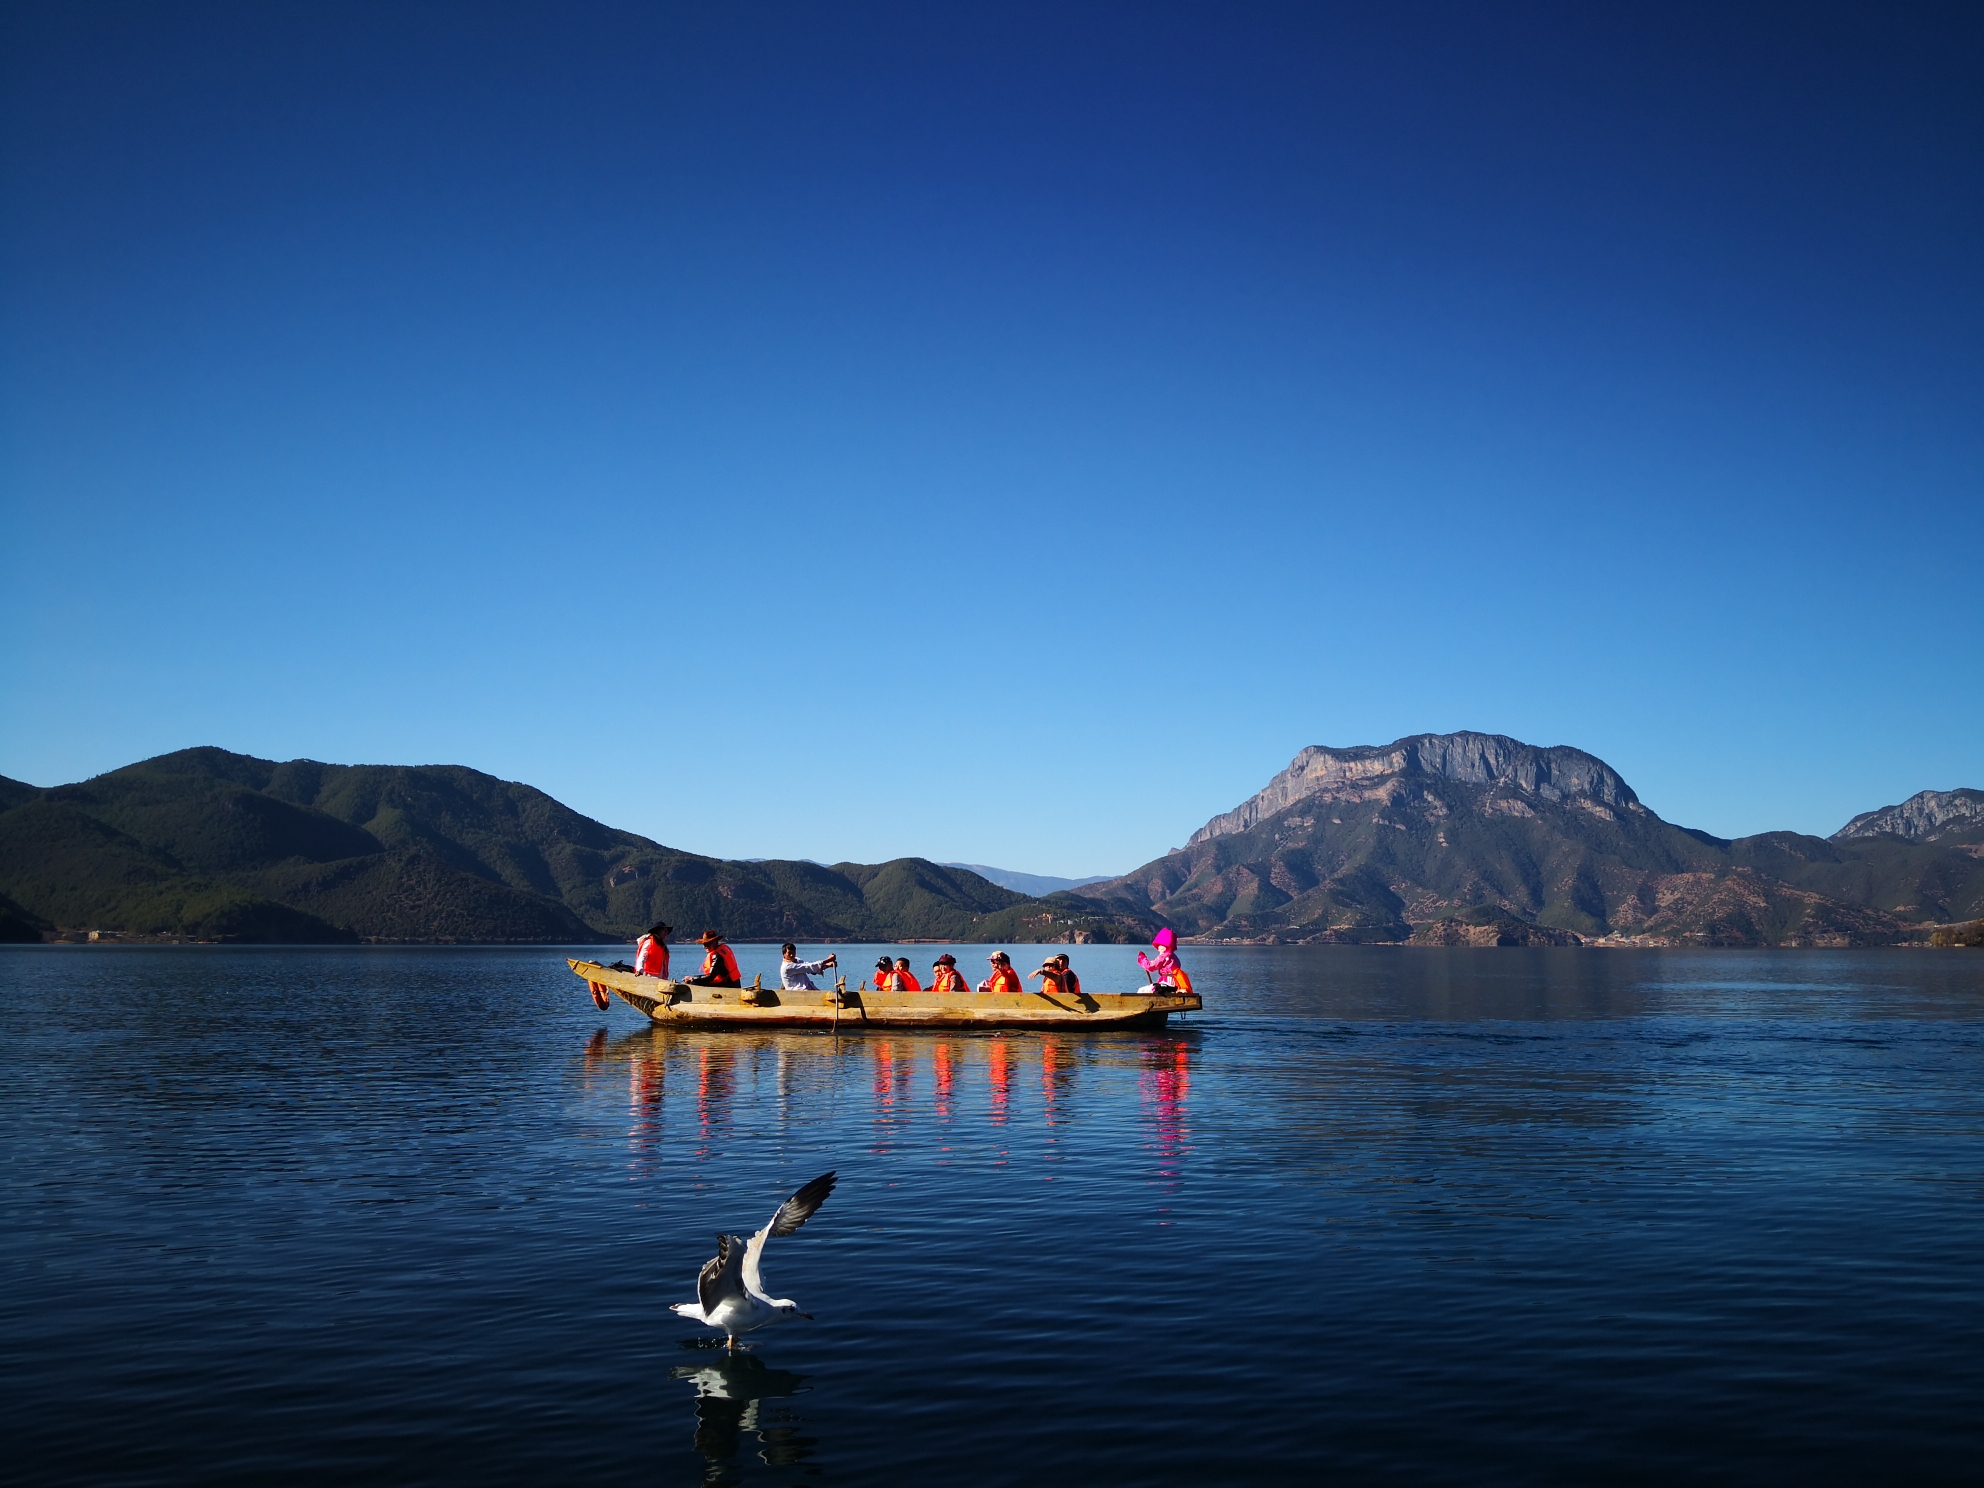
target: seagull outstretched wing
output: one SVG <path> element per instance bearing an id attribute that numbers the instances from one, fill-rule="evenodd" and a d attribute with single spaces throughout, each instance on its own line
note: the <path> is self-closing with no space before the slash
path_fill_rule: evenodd
<path id="1" fill-rule="evenodd" d="M 740 1237 L 720 1234 L 717 1239 L 718 1254 L 704 1265 L 698 1279 L 698 1299 L 705 1316 L 710 1316 L 724 1299 L 738 1297 L 744 1289 L 740 1272 L 744 1263 L 746 1246 Z"/>
<path id="2" fill-rule="evenodd" d="M 745 1248 L 742 1263 L 742 1281 L 748 1292 L 764 1297 L 760 1268 L 764 1247 L 769 1238 L 782 1238 L 797 1232 L 824 1203 L 836 1184 L 836 1171 L 830 1171 L 805 1185 L 783 1202 L 767 1225 L 752 1236 Z"/>

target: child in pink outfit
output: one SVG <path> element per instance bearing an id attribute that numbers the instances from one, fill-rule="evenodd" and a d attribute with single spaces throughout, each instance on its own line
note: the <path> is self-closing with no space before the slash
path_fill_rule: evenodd
<path id="1" fill-rule="evenodd" d="M 1143 952 L 1138 952 L 1137 963 L 1149 976 L 1151 985 L 1175 988 L 1177 974 L 1180 968 L 1175 952 L 1176 937 L 1172 929 L 1164 926 L 1154 935 L 1152 944 L 1159 952 L 1154 958 Z"/>

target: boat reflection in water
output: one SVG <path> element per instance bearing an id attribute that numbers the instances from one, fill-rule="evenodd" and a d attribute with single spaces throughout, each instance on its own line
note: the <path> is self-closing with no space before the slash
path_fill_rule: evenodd
<path id="1" fill-rule="evenodd" d="M 736 1461 L 746 1433 L 754 1436 L 759 1446 L 758 1457 L 770 1467 L 799 1466 L 815 1454 L 817 1440 L 801 1434 L 801 1418 L 789 1407 L 764 1403 L 791 1398 L 805 1390 L 807 1376 L 772 1367 L 751 1353 L 713 1351 L 719 1346 L 699 1341 L 687 1346 L 712 1351 L 708 1361 L 673 1368 L 672 1377 L 690 1383 L 696 1391 L 694 1449 L 705 1460 L 704 1483 L 715 1484 L 740 1481 Z"/>
<path id="2" fill-rule="evenodd" d="M 882 1162 L 974 1162 L 1035 1171 L 1046 1181 L 1064 1181 L 1065 1165 L 1081 1147 L 1101 1143 L 1119 1162 L 1140 1152 L 1159 1223 L 1170 1223 L 1194 1146 L 1187 1114 L 1198 1034 L 1178 1031 L 1075 1035 L 1021 1031 L 957 1035 L 898 1031 L 835 1039 L 802 1030 L 730 1031 L 652 1027 L 607 1042 L 595 1036 L 580 1060 L 587 1089 L 607 1099 L 614 1082 L 600 1076 L 623 1065 L 625 1140 L 644 1176 L 652 1176 L 656 1157 L 713 1163 L 796 1129 L 844 1154 L 859 1151 Z"/>

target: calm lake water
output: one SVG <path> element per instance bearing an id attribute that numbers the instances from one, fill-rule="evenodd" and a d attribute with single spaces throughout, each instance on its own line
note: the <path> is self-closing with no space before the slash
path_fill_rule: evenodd
<path id="1" fill-rule="evenodd" d="M 10 1483 L 421 1482 L 1241 1483 L 1333 1477 L 1404 1482 L 1976 1480 L 1984 1423 L 1984 953 L 1187 949 L 1209 1010 L 1160 1035 L 864 1036 L 660 1034 L 622 1005 L 599 1015 L 556 951 L 44 948 L 0 952 L 0 1431 Z M 798 1184 L 832 1167 L 841 1186 L 802 1234 L 770 1246 L 766 1281 L 814 1313 L 731 1358 L 674 1317 L 719 1229 L 754 1230 Z M 1076 949 L 1091 988 L 1132 985 L 1127 951 Z M 747 976 L 776 952 L 740 947 Z"/>

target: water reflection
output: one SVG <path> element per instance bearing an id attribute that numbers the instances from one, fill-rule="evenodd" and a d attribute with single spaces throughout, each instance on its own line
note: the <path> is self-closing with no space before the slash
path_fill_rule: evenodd
<path id="1" fill-rule="evenodd" d="M 1189 1147 L 1190 1132 L 1186 1124 L 1186 1111 L 1190 1088 L 1191 1044 L 1184 1038 L 1152 1039 L 1145 1048 L 1140 1084 L 1146 1109 L 1151 1113 L 1152 1133 L 1148 1146 L 1156 1153 L 1156 1184 L 1168 1195 L 1178 1192 Z M 1159 1207 L 1160 1214 L 1170 1214 L 1169 1205 Z M 1172 1221 L 1167 1218 L 1159 1222 L 1168 1226 Z"/>
<path id="2" fill-rule="evenodd" d="M 802 1419 L 789 1407 L 763 1404 L 792 1397 L 804 1390 L 807 1376 L 772 1367 L 754 1354 L 725 1352 L 704 1362 L 673 1368 L 671 1377 L 691 1383 L 696 1393 L 694 1449 L 704 1459 L 704 1484 L 728 1484 L 743 1481 L 736 1461 L 746 1433 L 754 1435 L 759 1446 L 758 1458 L 773 1467 L 798 1466 L 816 1454 L 817 1439 L 801 1434 Z M 710 1346 L 700 1341 L 687 1346 L 703 1349 Z"/>
<path id="3" fill-rule="evenodd" d="M 702 1164 L 739 1151 L 739 1144 L 798 1126 L 834 1129 L 832 1139 L 881 1160 L 983 1161 L 993 1166 L 1057 1165 L 1041 1176 L 1053 1180 L 1074 1150 L 1077 1126 L 1086 1113 L 1092 1132 L 1124 1153 L 1148 1153 L 1146 1172 L 1165 1195 L 1177 1192 L 1192 1146 L 1188 1115 L 1197 1032 L 1106 1036 L 894 1032 L 839 1039 L 792 1031 L 743 1032 L 649 1028 L 605 1044 L 594 1034 L 580 1061 L 585 1089 L 610 1088 L 614 1065 L 624 1063 L 628 1144 L 651 1162 L 669 1115 L 678 1155 Z"/>

